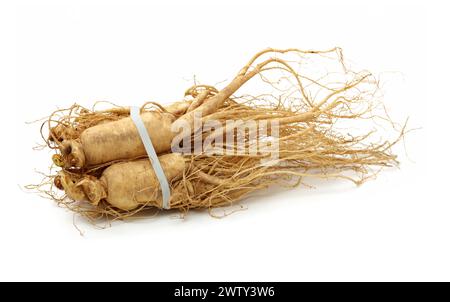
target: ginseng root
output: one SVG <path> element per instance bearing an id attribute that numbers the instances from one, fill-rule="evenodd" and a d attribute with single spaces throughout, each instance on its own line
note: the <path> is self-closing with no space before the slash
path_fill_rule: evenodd
<path id="1" fill-rule="evenodd" d="M 289 187 L 308 184 L 306 179 L 314 177 L 326 179 L 337 178 L 349 180 L 359 185 L 385 167 L 398 166 L 398 159 L 391 149 L 405 134 L 406 125 L 397 124 L 391 120 L 379 98 L 379 80 L 368 71 L 354 72 L 344 65 L 342 53 L 339 47 L 324 51 L 304 51 L 297 49 L 268 49 L 256 54 L 223 89 L 197 84 L 186 90 L 184 101 L 165 107 L 156 103 L 145 103 L 141 109 L 141 115 L 171 188 L 170 208 L 186 212 L 191 209 L 223 207 L 235 204 L 251 193 L 275 185 Z M 76 105 L 53 113 L 42 127 L 48 126 L 49 136 L 42 135 L 47 146 L 56 151 L 51 158 L 60 171 L 50 174 L 41 185 L 34 186 L 67 208 L 90 218 L 108 217 L 123 218 L 131 216 L 144 209 L 162 209 L 162 196 L 159 184 L 127 107 L 116 107 L 105 110 L 87 109 Z M 315 59 L 333 63 L 331 70 L 307 61 Z M 266 84 L 253 87 L 249 81 L 256 77 Z M 242 128 L 228 127 L 230 121 L 234 124 L 244 124 Z M 387 129 L 394 129 L 395 136 L 388 137 Z M 200 123 L 196 123 L 196 116 L 200 116 Z M 42 189 L 45 184 L 51 188 Z"/>
<path id="2" fill-rule="evenodd" d="M 154 206 L 159 207 L 162 201 L 162 197 L 159 183 L 154 171 L 148 159 L 132 161 L 114 164 L 105 169 L 100 178 L 89 176 L 80 176 L 63 171 L 61 171 L 55 179 L 55 184 L 66 192 L 67 196 L 73 200 L 80 201 L 89 201 L 92 205 L 97 206 L 101 200 L 105 200 L 110 205 L 121 210 L 128 211 L 136 208 L 141 205 Z M 166 177 L 169 182 L 181 177 L 185 168 L 185 162 L 183 156 L 174 153 L 165 155 L 159 157 L 160 162 Z"/>
<path id="3" fill-rule="evenodd" d="M 195 97 L 188 106 L 177 105 L 173 110 L 181 115 L 152 112 L 141 114 L 157 153 L 163 153 L 169 151 L 174 139 L 178 136 L 181 141 L 180 133 L 185 136 L 197 131 L 194 121 L 196 115 L 206 118 L 217 111 L 238 89 L 255 76 L 274 69 L 290 73 L 295 79 L 304 102 L 308 105 L 304 112 L 295 113 L 288 119 L 284 119 L 282 123 L 293 123 L 309 121 L 318 118 L 323 111 L 322 106 L 333 99 L 337 102 L 345 92 L 364 82 L 367 76 L 355 75 L 355 79 L 347 83 L 339 89 L 330 89 L 330 94 L 325 98 L 314 104 L 310 97 L 306 92 L 300 76 L 287 61 L 273 57 L 254 65 L 259 58 L 266 54 L 276 54 L 295 53 L 301 55 L 318 55 L 334 53 L 340 54 L 338 47 L 324 51 L 305 51 L 297 49 L 269 49 L 259 52 L 246 64 L 226 87 L 219 91 L 212 86 L 200 85 L 186 91 Z M 59 160 L 64 162 L 64 166 L 69 167 L 76 163 L 78 168 L 108 163 L 117 160 L 135 158 L 145 155 L 145 150 L 135 127 L 129 116 L 110 123 L 101 123 L 85 130 L 79 135 L 80 150 L 84 152 L 85 161 L 69 153 L 60 145 L 62 156 Z M 192 130 L 187 134 L 183 134 L 183 129 L 189 128 Z"/>

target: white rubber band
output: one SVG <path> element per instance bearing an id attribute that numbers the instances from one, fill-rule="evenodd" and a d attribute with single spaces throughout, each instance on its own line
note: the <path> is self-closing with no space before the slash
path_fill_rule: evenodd
<path id="1" fill-rule="evenodd" d="M 147 153 L 152 166 L 159 181 L 162 191 L 163 203 L 162 207 L 165 209 L 170 209 L 169 198 L 170 200 L 170 187 L 154 148 L 149 135 L 145 126 L 140 116 L 140 108 L 135 106 L 130 106 L 130 116 L 135 125 L 137 129 L 144 146 Z"/>

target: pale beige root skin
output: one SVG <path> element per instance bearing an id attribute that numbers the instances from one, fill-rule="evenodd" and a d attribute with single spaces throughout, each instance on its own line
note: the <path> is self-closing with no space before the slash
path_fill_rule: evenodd
<path id="1" fill-rule="evenodd" d="M 175 115 L 181 115 L 185 114 L 188 109 L 191 106 L 192 102 L 193 101 L 180 101 L 171 104 L 163 108 L 168 112 Z"/>
<path id="2" fill-rule="evenodd" d="M 161 207 L 162 203 L 162 196 L 159 181 L 148 159 L 144 159 L 128 162 L 114 164 L 107 168 L 102 174 L 101 181 L 106 183 L 108 190 L 107 202 L 112 205 L 123 210 L 131 210 L 143 204 L 148 204 L 154 206 Z M 185 162 L 183 156 L 179 154 L 173 153 L 165 155 L 159 157 L 159 159 L 165 175 L 169 183 L 175 179 L 182 176 L 185 166 Z"/>
<path id="3" fill-rule="evenodd" d="M 305 99 L 311 107 L 308 112 L 304 112 L 295 117 L 290 117 L 279 122 L 286 123 L 304 122 L 315 118 L 322 113 L 321 107 L 328 99 L 318 104 L 313 106 L 306 94 L 297 74 L 287 62 L 276 58 L 270 58 L 252 67 L 257 59 L 267 53 L 279 53 L 294 52 L 304 54 L 312 53 L 314 54 L 335 52 L 336 48 L 325 51 L 304 51 L 296 49 L 287 49 L 283 50 L 273 49 L 268 49 L 258 53 L 242 68 L 238 74 L 226 87 L 219 91 L 206 87 L 204 91 L 198 93 L 195 89 L 186 92 L 196 97 L 189 105 L 180 103 L 173 104 L 170 110 L 179 113 L 178 117 L 176 114 L 149 112 L 141 115 L 148 115 L 148 120 L 144 120 L 154 146 L 157 153 L 169 151 L 172 143 L 176 146 L 181 140 L 173 140 L 183 134 L 184 126 L 189 125 L 194 132 L 199 129 L 193 129 L 195 116 L 200 113 L 203 118 L 217 111 L 229 97 L 254 76 L 271 68 L 267 65 L 278 64 L 278 68 L 283 68 L 295 75 L 300 89 Z M 93 166 L 119 160 L 136 158 L 145 155 L 145 150 L 137 131 L 130 118 L 125 118 L 114 122 L 96 125 L 83 131 L 80 136 L 86 159 L 85 165 Z M 342 91 L 338 90 L 329 95 L 330 97 Z M 160 117 L 167 114 L 167 118 L 155 118 Z M 173 129 L 178 129 L 172 132 L 171 124 Z M 347 86 L 344 91 L 351 87 Z M 187 136 L 191 136 L 191 131 Z"/>
<path id="4" fill-rule="evenodd" d="M 194 99 L 186 111 L 189 112 L 196 109 L 198 107 L 199 107 L 208 96 L 210 93 L 210 91 L 206 90 L 201 92 Z"/>
<path id="5" fill-rule="evenodd" d="M 153 206 L 161 208 L 162 202 L 162 195 L 159 181 L 148 159 L 117 163 L 110 166 L 104 170 L 100 179 L 90 176 L 74 182 L 69 175 L 63 172 L 59 174 L 63 177 L 58 180 L 69 198 L 79 201 L 88 201 L 95 206 L 103 199 L 109 204 L 114 207 L 124 211 L 132 210 L 143 205 Z M 174 153 L 159 156 L 160 162 L 166 177 L 169 183 L 178 178 L 182 177 L 185 166 L 184 156 Z"/>
<path id="6" fill-rule="evenodd" d="M 135 125 L 129 116 L 116 121 L 97 125 L 87 129 L 80 135 L 80 143 L 77 154 L 61 150 L 63 155 L 66 156 L 66 165 L 75 167 L 92 166 L 120 159 L 130 159 L 145 155 L 146 151 Z M 170 150 L 170 139 L 172 135 L 171 128 L 171 124 L 173 120 L 173 116 L 167 113 L 151 112 L 140 114 L 156 152 L 161 153 Z M 74 144 L 74 141 L 67 141 L 66 145 Z M 73 148 L 68 150 L 74 150 Z"/>
<path id="7" fill-rule="evenodd" d="M 57 188 L 65 191 L 66 195 L 72 200 L 77 201 L 85 201 L 89 202 L 94 205 L 98 205 L 98 204 L 102 199 L 106 198 L 106 185 L 95 177 L 90 175 L 85 175 L 81 178 L 77 174 L 72 174 L 64 170 L 61 170 L 54 179 L 54 183 Z"/>
<path id="8" fill-rule="evenodd" d="M 82 167 L 85 165 L 86 161 L 84 150 L 82 145 L 79 139 L 74 140 L 70 140 L 64 141 L 61 144 L 60 150 L 62 155 L 63 161 L 62 165 L 66 168 L 75 167 Z"/>
<path id="9" fill-rule="evenodd" d="M 48 138 L 48 140 L 53 141 L 58 141 L 60 142 L 66 140 L 75 139 L 77 135 L 77 133 L 72 127 L 62 124 L 58 124 L 57 126 L 50 128 L 50 132 Z"/>
<path id="10" fill-rule="evenodd" d="M 201 137 L 204 148 L 202 154 L 185 155 L 177 165 L 176 160 L 170 160 L 171 166 L 177 176 L 170 181 L 171 189 L 170 207 L 184 212 L 196 208 L 212 208 L 233 206 L 249 194 L 273 186 L 293 187 L 299 185 L 309 186 L 307 179 L 311 177 L 327 179 L 336 178 L 349 180 L 359 185 L 376 175 L 381 169 L 398 165 L 397 157 L 391 151 L 391 147 L 399 141 L 405 132 L 405 127 L 391 121 L 384 109 L 378 107 L 378 79 L 365 71 L 359 72 L 349 71 L 343 64 L 341 53 L 336 49 L 320 52 L 315 51 L 283 50 L 268 49 L 257 54 L 221 92 L 204 85 L 195 85 L 187 91 L 185 95 L 195 98 L 188 104 L 179 104 L 172 107 L 171 121 L 167 123 L 168 135 L 160 135 L 168 145 L 178 133 L 170 133 L 178 121 L 192 126 L 195 114 L 202 112 L 202 122 L 216 121 L 225 126 L 227 120 L 257 121 L 267 125 L 267 132 L 257 130 L 255 136 L 246 133 L 242 134 L 243 148 L 234 144 L 235 138 L 234 128 L 204 128 Z M 69 197 L 62 203 L 72 210 L 89 218 L 112 217 L 119 219 L 127 218 L 145 209 L 161 208 L 161 196 L 159 184 L 147 160 L 141 161 L 137 158 L 127 158 L 131 154 L 123 154 L 118 158 L 116 151 L 122 147 L 120 135 L 109 140 L 98 137 L 89 142 L 74 140 L 66 159 L 55 156 L 53 161 L 57 166 L 65 168 L 69 179 L 55 179 L 54 186 L 65 189 Z M 327 74 L 317 79 L 296 72 L 289 62 L 273 57 L 259 63 L 254 60 L 266 53 L 283 53 L 292 51 L 302 55 L 336 52 L 339 68 L 344 67 L 341 80 Z M 123 107 L 102 112 L 93 110 L 86 113 L 70 113 L 70 121 L 66 118 L 59 120 L 60 124 L 69 125 L 78 131 L 78 140 L 83 132 L 102 123 L 103 131 L 109 138 L 117 120 L 129 118 L 129 108 Z M 278 84 L 286 71 L 289 75 L 292 93 L 278 92 L 268 95 L 255 91 L 250 94 L 234 95 L 235 91 L 257 74 L 277 92 Z M 71 169 L 64 163 L 73 161 L 70 157 L 80 150 L 79 146 L 89 143 L 94 149 L 103 144 L 105 139 L 109 145 L 101 152 L 111 157 L 97 158 L 101 165 L 91 164 L 86 156 L 85 169 Z M 364 129 L 378 128 L 378 123 L 384 121 L 400 132 L 395 140 L 378 137 L 375 130 L 366 133 Z M 270 152 L 240 153 L 260 142 L 265 142 L 270 138 L 276 138 L 276 149 Z M 273 78 L 260 75 L 271 70 L 279 70 L 282 74 Z M 61 143 L 56 144 L 61 134 L 55 130 L 55 139 L 48 147 L 60 147 Z M 151 123 L 149 130 L 156 129 L 159 136 L 162 124 Z M 370 124 L 357 131 L 353 132 L 354 126 L 360 127 L 363 120 Z M 222 149 L 234 152 L 209 152 L 213 146 Z M 187 138 L 186 142 L 193 142 L 192 133 L 183 133 Z M 167 114 L 169 108 L 151 103 Z M 136 144 L 142 145 L 140 137 L 134 136 Z M 82 157 L 73 156 L 78 160 L 80 166 L 83 162 Z M 279 127 L 273 128 L 271 121 L 276 121 Z M 139 159 L 145 156 L 143 145 Z M 271 159 L 274 164 L 262 165 Z M 354 119 L 359 125 L 348 124 Z M 73 200 L 86 200 L 90 202 L 73 202 Z M 154 142 L 155 147 L 161 147 L 160 143 Z M 232 139 L 228 142 L 229 133 Z"/>
<path id="11" fill-rule="evenodd" d="M 80 138 L 84 131 L 90 128 L 105 124 L 109 126 L 104 126 L 100 129 L 115 127 L 112 123 L 120 120 L 124 118 L 129 118 L 129 107 L 119 107 L 101 111 L 89 110 L 78 105 L 74 104 L 72 107 L 58 111 L 62 115 L 59 119 L 55 119 L 54 113 L 50 116 L 49 120 L 54 119 L 59 123 L 55 126 L 51 127 L 48 121 L 44 122 L 49 124 L 49 134 L 46 140 L 48 146 L 53 149 L 59 149 L 62 154 L 55 154 L 53 161 L 57 166 L 66 168 L 73 167 L 82 168 L 85 164 L 90 165 L 90 162 L 86 163 L 83 146 Z M 168 120 L 172 119 L 171 121 L 186 113 L 193 100 L 175 102 L 165 107 L 159 106 L 163 115 L 160 121 L 160 117 L 149 117 L 153 114 L 159 114 L 159 112 L 150 112 L 143 106 L 143 111 L 142 115 L 145 116 L 144 120 L 148 119 L 148 123 L 158 123 L 157 126 L 162 126 L 167 128 Z M 74 150 L 73 154 L 66 150 Z M 83 138 L 89 141 L 89 138 Z M 156 129 L 153 125 L 152 129 Z"/>

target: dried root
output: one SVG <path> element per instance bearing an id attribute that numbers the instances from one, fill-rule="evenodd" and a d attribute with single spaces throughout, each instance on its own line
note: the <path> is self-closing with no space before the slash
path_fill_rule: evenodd
<path id="1" fill-rule="evenodd" d="M 341 178 L 360 184 L 384 167 L 397 166 L 397 156 L 391 153 L 392 146 L 405 134 L 405 128 L 391 121 L 380 100 L 378 80 L 368 71 L 352 72 L 344 63 L 340 48 L 323 51 L 288 49 L 267 49 L 255 55 L 226 87 L 220 89 L 207 85 L 195 85 L 187 90 L 183 101 L 165 107 L 156 103 L 145 103 L 141 110 L 143 119 L 171 186 L 170 207 L 185 212 L 194 208 L 212 208 L 233 205 L 250 193 L 276 185 L 291 187 L 303 184 L 308 177 Z M 48 147 L 55 150 L 53 162 L 61 171 L 49 177 L 45 184 L 51 186 L 46 192 L 60 203 L 90 219 L 105 218 L 122 219 L 147 209 L 161 208 L 161 194 L 158 183 L 136 130 L 129 116 L 129 108 L 117 107 L 106 110 L 87 109 L 75 104 L 70 108 L 54 112 L 44 124 L 42 130 L 47 126 L 49 133 L 48 138 L 43 137 Z M 376 131 L 386 124 L 394 130 L 396 137 L 386 139 Z M 231 120 L 246 125 L 248 131 L 240 132 L 226 124 Z M 172 152 L 175 137 L 182 141 L 182 155 Z M 255 75 L 266 85 L 253 87 Z M 63 189 L 66 195 L 55 197 L 54 188 Z M 179 125 L 188 125 L 190 130 L 186 132 L 177 129 Z M 195 142 L 201 142 L 201 153 L 195 151 Z M 201 125 L 196 125 L 195 118 L 201 112 Z M 268 149 L 259 148 L 264 143 Z M 252 93 L 245 93 L 245 87 Z"/>

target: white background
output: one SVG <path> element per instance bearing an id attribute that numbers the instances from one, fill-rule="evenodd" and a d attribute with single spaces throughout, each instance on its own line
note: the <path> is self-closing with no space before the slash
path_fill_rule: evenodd
<path id="1" fill-rule="evenodd" d="M 431 44 L 431 37 L 449 38 L 436 32 L 444 27 L 430 28 L 440 18 L 424 6 L 407 2 L 395 5 L 381 4 L 363 6 L 355 2 L 323 3 L 312 5 L 276 1 L 247 3 L 227 1 L 228 5 L 212 5 L 205 2 L 167 2 L 163 5 L 150 5 L 135 1 L 74 1 L 64 6 L 62 1 L 40 1 L 40 5 L 25 1 L 5 7 L 2 27 L 10 40 L 11 54 L 2 56 L 4 77 L 3 86 L 12 92 L 4 102 L 8 106 L 3 114 L 4 172 L 0 213 L 0 280 L 40 280 L 215 281 L 429 281 L 450 279 L 449 206 L 445 170 L 446 150 L 442 145 L 448 135 L 440 132 L 445 126 L 445 111 L 448 107 L 448 95 L 433 96 L 431 89 L 445 76 L 444 59 L 432 67 L 431 61 L 441 54 L 441 47 Z M 78 219 L 76 223 L 84 233 L 82 237 L 73 225 L 73 215 L 36 195 L 24 192 L 20 187 L 40 180 L 34 170 L 45 171 L 50 161 L 48 151 L 33 151 L 32 147 L 39 141 L 39 125 L 25 123 L 45 116 L 58 107 L 66 107 L 75 102 L 88 106 L 97 100 L 108 100 L 122 105 L 139 104 L 149 100 L 168 102 L 179 100 L 195 75 L 203 83 L 214 84 L 231 78 L 251 55 L 266 47 L 323 49 L 341 46 L 347 59 L 385 77 L 385 102 L 395 120 L 403 121 L 409 115 L 411 127 L 422 127 L 407 136 L 405 145 L 397 148 L 402 164 L 400 169 L 387 170 L 375 180 L 357 188 L 350 183 L 335 181 L 318 183 L 315 189 L 300 188 L 282 192 L 267 192 L 244 202 L 248 209 L 222 219 L 211 218 L 206 211 L 192 212 L 184 219 L 178 219 L 174 213 L 160 215 L 155 218 L 114 224 L 110 229 L 98 230 Z M 443 73 L 430 75 L 430 69 L 437 67 Z"/>

